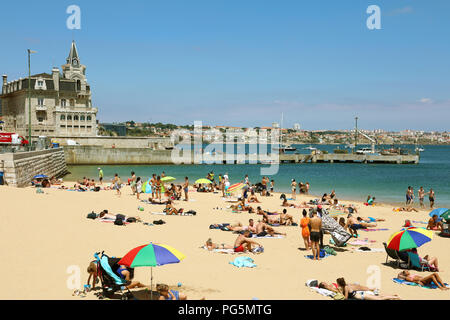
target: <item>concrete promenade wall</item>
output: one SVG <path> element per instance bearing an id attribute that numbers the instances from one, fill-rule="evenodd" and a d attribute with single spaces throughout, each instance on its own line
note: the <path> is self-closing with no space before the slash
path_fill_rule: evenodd
<path id="1" fill-rule="evenodd" d="M 154 150 L 147 148 L 106 148 L 95 146 L 64 146 L 64 151 L 66 163 L 70 165 L 104 165 L 108 164 L 115 165 L 140 164 L 172 164 L 171 154 L 171 150 Z"/>
<path id="2" fill-rule="evenodd" d="M 75 141 L 83 146 L 101 146 L 107 148 L 111 148 L 113 144 L 117 148 L 145 148 L 164 149 L 164 146 L 172 144 L 169 138 L 137 137 L 106 137 L 101 136 L 93 137 L 60 137 L 53 137 L 52 140 L 59 142 L 63 146 L 67 145 L 67 139 Z"/>
<path id="3" fill-rule="evenodd" d="M 35 175 L 42 174 L 52 177 L 52 176 L 61 177 L 67 173 L 67 166 L 65 160 L 63 148 L 56 148 L 45 150 L 37 151 L 0 154 L 0 169 L 4 174 L 4 182 L 8 185 L 18 187 L 23 187 L 29 185 L 32 179 Z"/>

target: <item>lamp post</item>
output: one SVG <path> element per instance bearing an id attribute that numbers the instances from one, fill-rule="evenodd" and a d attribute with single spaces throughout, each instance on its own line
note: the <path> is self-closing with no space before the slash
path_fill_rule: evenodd
<path id="1" fill-rule="evenodd" d="M 358 128 L 358 117 L 355 117 L 355 142 L 354 146 L 355 144 L 355 150 L 357 146 Z"/>
<path id="2" fill-rule="evenodd" d="M 28 71 L 29 75 L 28 80 L 28 100 L 29 106 L 28 110 L 29 112 L 28 117 L 29 115 L 28 124 L 28 141 L 29 143 L 28 148 L 31 149 L 31 66 L 30 59 L 31 53 L 35 53 L 37 52 L 30 49 L 27 49 L 28 55 Z"/>

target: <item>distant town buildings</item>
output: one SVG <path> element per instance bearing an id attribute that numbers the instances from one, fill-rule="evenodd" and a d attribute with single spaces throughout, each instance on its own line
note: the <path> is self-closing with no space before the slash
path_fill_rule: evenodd
<path id="1" fill-rule="evenodd" d="M 85 136 L 97 136 L 97 108 L 93 108 L 91 99 L 92 93 L 86 78 L 86 66 L 81 64 L 75 42 L 72 42 L 69 54 L 66 60 L 66 64 L 62 65 L 62 74 L 59 68 L 54 67 L 51 72 L 31 75 L 31 132 L 32 136 L 44 135 L 49 137 L 64 136 L 68 137 Z M 28 77 L 22 78 L 8 82 L 7 75 L 3 75 L 2 91 L 0 97 L 2 101 L 3 131 L 14 132 L 27 136 L 29 127 Z"/>
<path id="2" fill-rule="evenodd" d="M 293 126 L 293 129 L 297 131 L 298 131 L 302 128 L 301 127 L 299 123 L 295 123 Z"/>

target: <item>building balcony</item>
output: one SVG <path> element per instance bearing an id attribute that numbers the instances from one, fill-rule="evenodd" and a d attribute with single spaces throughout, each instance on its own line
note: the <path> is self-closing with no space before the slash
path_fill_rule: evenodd
<path id="1" fill-rule="evenodd" d="M 73 112 L 78 113 L 97 113 L 98 109 L 97 108 L 81 106 L 55 106 L 55 111 L 59 113 L 69 113 Z"/>
<path id="2" fill-rule="evenodd" d="M 36 111 L 47 111 L 47 106 L 43 105 L 37 105 L 35 108 Z"/>

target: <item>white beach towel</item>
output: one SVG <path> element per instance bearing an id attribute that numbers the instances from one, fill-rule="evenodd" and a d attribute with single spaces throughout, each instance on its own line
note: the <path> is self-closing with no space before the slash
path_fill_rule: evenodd
<path id="1" fill-rule="evenodd" d="M 315 292 L 320 294 L 320 295 L 329 297 L 333 298 L 336 294 L 336 293 L 329 290 L 323 288 L 313 287 L 309 287 L 311 290 Z"/>
<path id="2" fill-rule="evenodd" d="M 219 249 L 207 250 L 209 249 L 205 246 L 202 246 L 204 247 L 200 247 L 202 248 L 209 251 L 213 252 L 229 254 L 237 254 L 237 252 L 234 252 L 234 249 Z"/>
<path id="3" fill-rule="evenodd" d="M 156 215 L 166 215 L 166 213 L 164 212 L 151 212 L 151 214 Z"/>
<path id="4" fill-rule="evenodd" d="M 274 238 L 278 239 L 283 238 L 285 237 L 282 235 L 275 235 L 273 236 L 267 235 L 263 237 L 260 237 L 255 234 L 253 234 L 252 238 Z"/>
<path id="5" fill-rule="evenodd" d="M 385 250 L 384 249 L 378 248 L 369 248 L 371 249 L 370 251 L 360 250 L 360 248 L 356 249 L 353 250 L 356 252 L 365 252 L 363 253 L 370 252 L 368 253 L 373 252 L 383 252 L 384 254 Z"/>

